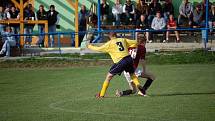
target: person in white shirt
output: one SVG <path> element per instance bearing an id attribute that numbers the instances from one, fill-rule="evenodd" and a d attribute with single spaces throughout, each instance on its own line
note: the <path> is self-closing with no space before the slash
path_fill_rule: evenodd
<path id="1" fill-rule="evenodd" d="M 160 16 L 162 15 L 161 14 L 160 11 L 157 11 L 156 14 L 156 18 L 155 16 L 152 22 L 151 27 L 153 30 L 160 30 L 165 29 L 166 25 L 166 22 L 164 18 Z M 154 34 L 163 33 L 165 37 L 165 35 L 164 32 L 160 31 L 156 32 L 151 33 Z"/>
<path id="2" fill-rule="evenodd" d="M 112 9 L 112 13 L 115 19 L 115 22 L 114 20 L 113 25 L 120 25 L 120 21 L 121 15 L 123 11 L 123 8 L 121 4 L 120 5 L 120 0 L 116 0 L 115 3 L 115 4 Z"/>

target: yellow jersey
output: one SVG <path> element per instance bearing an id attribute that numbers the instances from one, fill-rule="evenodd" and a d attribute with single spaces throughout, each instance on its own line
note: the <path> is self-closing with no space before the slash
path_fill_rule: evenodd
<path id="1" fill-rule="evenodd" d="M 128 48 L 131 47 L 137 47 L 137 41 L 135 40 L 131 40 L 124 38 L 112 38 L 112 39 L 103 45 L 99 47 L 90 45 L 88 45 L 88 48 L 93 50 L 107 53 L 110 55 L 114 63 L 118 63 L 121 59 L 129 55 Z"/>

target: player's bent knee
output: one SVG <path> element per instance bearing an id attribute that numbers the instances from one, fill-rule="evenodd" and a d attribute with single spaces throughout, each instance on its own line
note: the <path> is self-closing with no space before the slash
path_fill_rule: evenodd
<path id="1" fill-rule="evenodd" d="M 107 77 L 110 81 L 112 79 L 114 75 L 110 73 L 109 74 L 108 72 Z"/>

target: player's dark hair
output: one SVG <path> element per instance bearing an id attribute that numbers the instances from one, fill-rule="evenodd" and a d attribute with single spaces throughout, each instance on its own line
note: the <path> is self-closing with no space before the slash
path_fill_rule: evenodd
<path id="1" fill-rule="evenodd" d="M 50 10 L 51 8 L 55 9 L 55 6 L 54 5 L 50 5 Z"/>
<path id="2" fill-rule="evenodd" d="M 109 36 L 112 37 L 117 37 L 117 36 L 116 32 L 110 32 Z"/>
<path id="3" fill-rule="evenodd" d="M 139 36 L 137 39 L 138 44 L 143 43 L 147 42 L 146 41 L 146 37 L 144 36 Z"/>

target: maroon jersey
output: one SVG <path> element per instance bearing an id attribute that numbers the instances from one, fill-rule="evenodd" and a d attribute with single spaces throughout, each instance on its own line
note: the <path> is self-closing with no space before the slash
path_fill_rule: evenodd
<path id="1" fill-rule="evenodd" d="M 146 49 L 144 45 L 138 45 L 138 47 L 136 48 L 129 48 L 129 52 L 134 61 L 134 64 L 133 65 L 135 69 L 135 71 L 138 66 L 140 58 L 141 59 L 145 59 Z"/>

